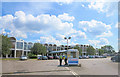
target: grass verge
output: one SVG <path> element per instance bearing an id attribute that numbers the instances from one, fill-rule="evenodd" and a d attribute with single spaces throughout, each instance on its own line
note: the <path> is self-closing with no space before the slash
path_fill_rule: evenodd
<path id="1" fill-rule="evenodd" d="M 1 60 L 19 60 L 19 58 L 2 58 L 4 59 L 0 59 Z"/>

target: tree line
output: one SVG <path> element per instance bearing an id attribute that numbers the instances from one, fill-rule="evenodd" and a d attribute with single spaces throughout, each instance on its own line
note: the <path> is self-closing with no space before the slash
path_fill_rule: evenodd
<path id="1" fill-rule="evenodd" d="M 87 50 L 86 48 L 87 54 L 88 55 L 96 55 L 97 52 L 99 55 L 102 55 L 106 53 L 108 54 L 112 54 L 116 52 L 115 51 L 114 48 L 110 45 L 104 45 L 106 46 L 102 46 L 101 48 L 96 48 L 96 49 L 92 46 L 88 46 Z M 73 48 L 76 49 L 78 49 L 80 55 L 82 55 L 82 48 L 77 45 Z"/>

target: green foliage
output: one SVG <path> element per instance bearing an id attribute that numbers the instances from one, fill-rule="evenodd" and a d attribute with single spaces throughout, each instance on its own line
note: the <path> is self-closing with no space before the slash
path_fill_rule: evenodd
<path id="1" fill-rule="evenodd" d="M 77 44 L 74 48 L 74 49 L 78 49 L 79 53 L 79 55 L 82 55 L 82 48 L 80 48 Z"/>
<path id="2" fill-rule="evenodd" d="M 42 54 L 46 54 L 47 52 L 47 51 L 46 47 L 39 43 L 34 43 L 34 45 L 31 49 L 31 53 L 35 55 Z"/>
<path id="3" fill-rule="evenodd" d="M 2 35 L 2 54 L 5 55 L 7 54 L 8 56 L 10 53 L 11 44 L 10 37 L 9 39 L 7 35 Z"/>
<path id="4" fill-rule="evenodd" d="M 110 45 L 106 45 L 100 48 L 105 52 L 103 53 L 106 53 L 111 54 L 115 52 L 114 48 Z"/>
<path id="5" fill-rule="evenodd" d="M 28 53 L 28 57 L 31 59 L 36 59 L 37 57 L 38 56 L 31 53 Z"/>
<path id="6" fill-rule="evenodd" d="M 101 49 L 98 49 L 99 55 L 103 55 L 104 53 L 105 52 Z"/>
<path id="7" fill-rule="evenodd" d="M 96 51 L 95 50 L 92 46 L 89 46 L 87 49 L 87 54 L 90 55 L 95 55 Z"/>

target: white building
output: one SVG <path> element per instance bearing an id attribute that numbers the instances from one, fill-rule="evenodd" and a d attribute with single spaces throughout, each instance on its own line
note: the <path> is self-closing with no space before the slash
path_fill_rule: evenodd
<path id="1" fill-rule="evenodd" d="M 12 54 L 8 56 L 12 57 L 17 58 L 15 57 L 20 57 L 22 55 L 27 55 L 27 54 L 30 50 L 30 49 L 33 45 L 33 43 L 31 42 L 26 42 L 23 40 L 16 40 L 16 38 L 14 37 L 10 37 L 12 44 L 12 48 L 10 49 Z"/>
<path id="2" fill-rule="evenodd" d="M 11 55 L 8 56 L 11 57 L 15 57 L 13 58 L 20 57 L 22 55 L 26 55 L 26 57 L 29 51 L 30 53 L 30 48 L 33 47 L 34 44 L 31 42 L 26 42 L 23 40 L 18 40 L 14 37 L 10 37 L 12 44 L 12 48 L 10 49 L 11 51 Z M 67 50 L 67 45 L 62 45 L 58 46 L 55 44 L 44 44 L 44 45 L 47 49 L 47 51 L 48 53 L 52 51 L 58 51 L 63 50 Z M 78 45 L 82 50 L 82 55 L 87 55 L 87 48 L 90 46 L 88 45 Z M 72 49 L 77 45 L 70 45 L 72 46 L 68 46 L 68 49 Z"/>

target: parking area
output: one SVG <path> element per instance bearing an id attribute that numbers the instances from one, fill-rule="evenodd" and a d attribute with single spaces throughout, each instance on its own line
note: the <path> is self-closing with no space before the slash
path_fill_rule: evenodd
<path id="1" fill-rule="evenodd" d="M 79 63 L 81 64 L 81 67 L 73 66 L 66 67 L 64 66 L 57 66 L 59 65 L 59 61 L 57 60 L 35 60 L 37 59 L 31 60 L 22 61 L 16 60 L 12 61 L 11 59 L 11 61 L 7 60 L 3 60 L 2 65 L 2 69 L 3 75 L 118 75 L 118 63 L 114 62 L 111 61 L 110 58 L 98 58 L 94 59 L 79 59 Z"/>

